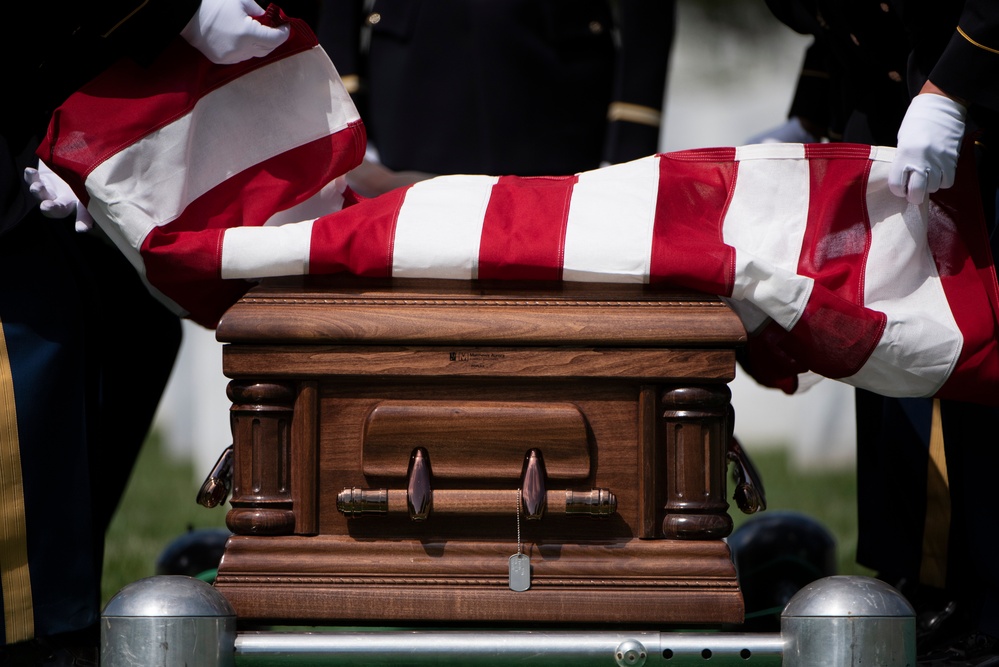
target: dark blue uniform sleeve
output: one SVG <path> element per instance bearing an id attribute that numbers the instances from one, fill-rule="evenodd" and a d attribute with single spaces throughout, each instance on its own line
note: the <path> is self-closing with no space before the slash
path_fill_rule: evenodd
<path id="1" fill-rule="evenodd" d="M 999 112 L 999 5 L 993 0 L 966 0 L 958 25 L 944 51 L 930 73 L 930 80 L 950 95 Z"/>
<path id="2" fill-rule="evenodd" d="M 622 0 L 618 5 L 618 29 L 620 38 L 611 105 L 608 114 L 609 125 L 604 157 L 605 162 L 617 163 L 639 158 L 657 152 L 669 59 L 675 31 L 675 0 Z"/>

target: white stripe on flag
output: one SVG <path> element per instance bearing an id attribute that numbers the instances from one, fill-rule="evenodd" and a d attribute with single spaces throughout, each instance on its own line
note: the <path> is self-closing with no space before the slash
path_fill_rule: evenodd
<path id="1" fill-rule="evenodd" d="M 802 160 L 805 156 L 805 149 L 803 144 L 797 143 L 767 143 L 763 144 L 750 144 L 736 147 L 735 161 L 776 159 L 777 160 Z"/>
<path id="2" fill-rule="evenodd" d="M 804 158 L 804 147 L 799 144 L 763 144 L 740 147 L 735 151 L 738 168 L 735 188 L 723 225 L 723 241 L 736 249 L 736 274 L 732 298 L 750 300 L 787 330 L 793 327 L 803 311 L 812 290 L 812 280 L 796 273 L 807 222 L 809 203 L 809 164 Z"/>
<path id="3" fill-rule="evenodd" d="M 651 156 L 630 162 L 581 173 L 573 188 L 567 222 L 564 246 L 563 279 L 567 281 L 592 282 L 648 283 L 659 180 L 659 157 Z"/>
<path id="4" fill-rule="evenodd" d="M 886 314 L 888 320 L 885 331 L 873 355 L 860 372 L 844 381 L 887 395 L 921 396 L 934 394 L 948 377 L 959 357 L 964 340 L 951 311 L 928 244 L 926 208 L 907 204 L 905 200 L 890 193 L 886 184 L 891 161 L 874 160 L 872 164 L 867 189 L 867 206 L 871 224 L 871 244 L 865 269 L 864 304 L 869 308 Z"/>
<path id="5" fill-rule="evenodd" d="M 304 221 L 275 227 L 229 227 L 223 234 L 221 269 L 221 279 L 249 279 L 288 275 L 303 275 L 308 273 L 313 221 Z"/>
<path id="6" fill-rule="evenodd" d="M 329 58 L 321 48 L 317 47 L 252 71 L 201 98 L 190 113 L 139 140 L 102 163 L 87 178 L 86 186 L 92 197 L 106 204 L 107 217 L 126 228 L 125 234 L 130 244 L 137 248 L 152 228 L 176 219 L 190 203 L 235 174 L 290 149 L 332 134 L 359 118 Z M 315 88 L 316 81 L 328 81 L 329 89 L 321 94 Z M 315 99 L 316 105 L 300 104 L 302 99 Z M 342 104 L 330 104 L 331 98 L 344 100 Z"/>
<path id="7" fill-rule="evenodd" d="M 492 188 L 499 178 L 490 176 L 453 175 L 442 176 L 415 184 L 407 191 L 396 222 L 392 260 L 392 276 L 397 277 L 412 277 L 462 279 L 476 279 L 478 258 L 484 218 Z"/>
<path id="8" fill-rule="evenodd" d="M 267 226 L 274 226 L 316 218 L 339 211 L 343 208 L 344 196 L 347 185 L 345 176 L 341 176 L 326 184 L 319 192 L 299 204 L 285 210 L 277 212 L 264 223 Z"/>

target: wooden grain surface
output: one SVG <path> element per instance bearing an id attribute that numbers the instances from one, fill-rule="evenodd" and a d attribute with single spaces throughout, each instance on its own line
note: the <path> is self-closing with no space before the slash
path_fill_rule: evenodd
<path id="1" fill-rule="evenodd" d="M 734 378 L 736 349 L 746 340 L 739 320 L 721 300 L 709 296 L 639 285 L 488 285 L 472 281 L 380 281 L 293 278 L 264 281 L 228 312 L 217 329 L 233 407 L 235 483 L 228 522 L 233 532 L 215 583 L 245 620 L 362 623 L 712 624 L 742 621 L 742 600 L 724 536 L 732 529 L 725 495 L 726 441 L 731 430 L 728 382 Z M 517 491 L 528 450 L 540 452 L 551 511 L 531 519 L 517 516 Z M 337 499 L 344 490 L 384 490 L 393 510 L 385 516 L 348 516 L 338 510 Z M 568 490 L 614 494 L 615 513 L 604 517 L 569 516 L 558 503 Z M 439 507 L 414 521 L 407 510 L 409 461 L 417 449 L 426 479 L 418 485 L 436 496 Z M 519 536 L 533 568 L 531 589 L 511 592 L 506 568 Z"/>

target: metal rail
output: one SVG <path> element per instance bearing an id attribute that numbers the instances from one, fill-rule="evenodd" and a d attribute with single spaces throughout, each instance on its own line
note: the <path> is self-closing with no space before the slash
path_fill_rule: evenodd
<path id="1" fill-rule="evenodd" d="M 312 665 L 337 665 L 390 667 L 447 664 L 474 667 L 508 665 L 532 665 L 585 667 L 591 665 L 634 667 L 657 665 L 668 667 L 687 665 L 781 665 L 784 642 L 780 634 L 703 632 L 617 631 L 520 631 L 488 630 L 428 631 L 407 631 L 283 632 L 240 632 L 234 641 L 237 667 Z"/>

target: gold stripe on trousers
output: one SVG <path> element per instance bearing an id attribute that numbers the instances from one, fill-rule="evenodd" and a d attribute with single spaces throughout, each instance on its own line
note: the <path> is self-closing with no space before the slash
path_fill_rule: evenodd
<path id="1" fill-rule="evenodd" d="M 34 635 L 33 608 L 28 559 L 24 496 L 13 382 L 7 347 L 2 325 L 0 325 L 0 583 L 3 595 L 5 635 L 7 644 L 31 639 Z"/>

